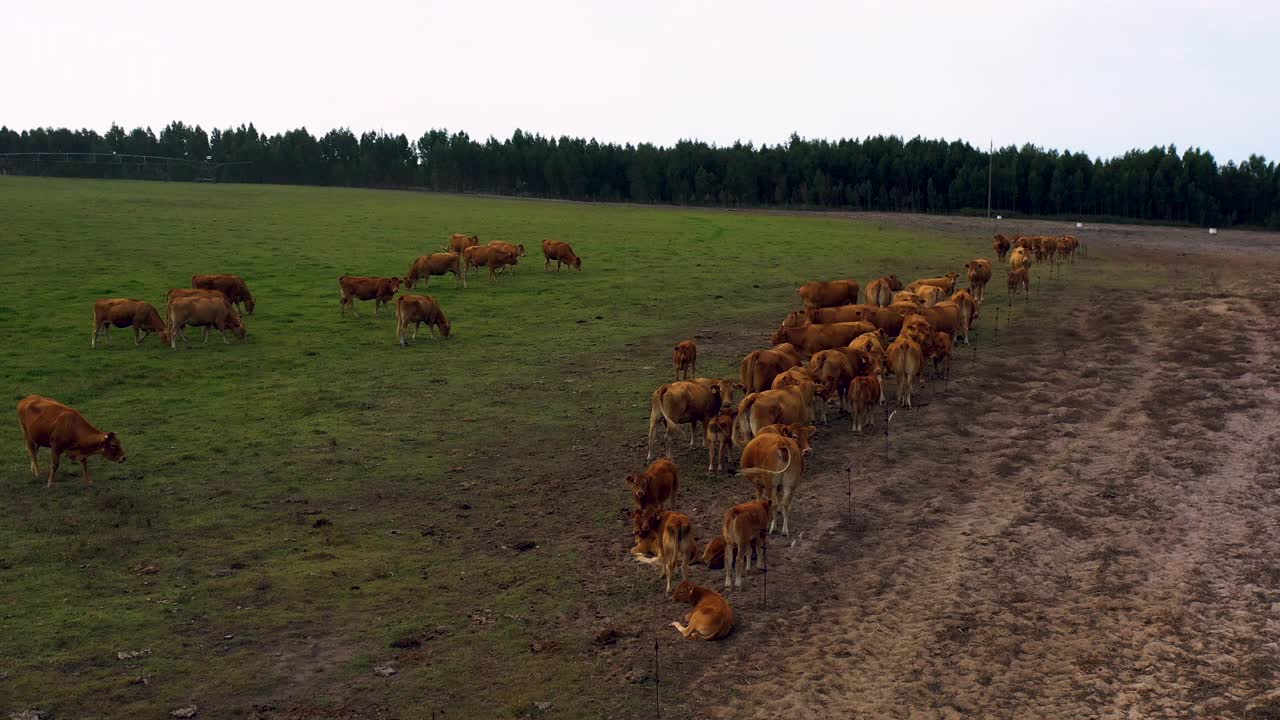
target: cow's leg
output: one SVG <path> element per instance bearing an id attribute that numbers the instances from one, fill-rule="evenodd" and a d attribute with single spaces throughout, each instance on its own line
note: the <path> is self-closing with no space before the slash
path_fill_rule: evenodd
<path id="1" fill-rule="evenodd" d="M 208 343 L 207 342 L 209 335 L 209 326 L 206 325 L 201 328 L 202 334 L 202 339 L 204 343 Z"/>
<path id="2" fill-rule="evenodd" d="M 709 462 L 707 471 L 710 475 L 715 473 L 715 467 L 718 443 L 713 442 L 708 448 Z"/>
<path id="3" fill-rule="evenodd" d="M 87 461 L 88 461 L 88 456 L 80 458 L 85 484 L 93 484 L 93 482 L 89 469 Z"/>
<path id="4" fill-rule="evenodd" d="M 46 487 L 51 487 L 58 469 L 60 461 L 61 449 L 56 447 L 51 447 L 51 464 Z"/>
<path id="5" fill-rule="evenodd" d="M 27 440 L 26 445 L 31 461 L 30 467 L 33 477 L 38 477 L 39 473 L 38 458 L 39 446 L 34 442 Z"/>
<path id="6" fill-rule="evenodd" d="M 142 341 L 143 337 L 138 326 L 134 325 L 132 329 L 135 339 L 135 346 L 140 345 Z"/>
<path id="7" fill-rule="evenodd" d="M 781 494 L 781 503 L 784 522 L 783 527 L 783 532 L 784 536 L 789 537 L 789 507 L 791 503 L 793 488 L 784 484 Z"/>
<path id="8" fill-rule="evenodd" d="M 724 566 L 725 570 L 725 577 L 724 586 L 727 591 L 732 587 L 732 574 L 735 561 L 735 544 L 727 542 L 725 546 Z"/>
<path id="9" fill-rule="evenodd" d="M 91 333 L 91 348 L 96 348 L 96 340 L 98 336 L 99 332 L 99 326 L 95 318 L 95 321 Z"/>
<path id="10" fill-rule="evenodd" d="M 226 337 L 223 329 L 219 327 L 217 330 L 221 338 L 225 344 L 230 344 Z"/>

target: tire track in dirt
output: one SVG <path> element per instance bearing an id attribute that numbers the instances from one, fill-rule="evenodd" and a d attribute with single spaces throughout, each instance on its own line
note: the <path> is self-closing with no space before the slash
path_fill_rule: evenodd
<path id="1" fill-rule="evenodd" d="M 1267 460 L 1280 448 L 1274 308 L 1239 296 L 1108 291 L 1104 303 L 1096 290 L 1068 282 L 1054 306 L 1040 305 L 973 361 L 966 352 L 946 393 L 932 382 L 931 405 L 894 421 L 893 462 L 885 464 L 880 436 L 853 438 L 848 458 L 857 467 L 853 518 L 845 518 L 844 472 L 822 466 L 797 502 L 813 540 L 777 550 L 773 581 L 784 587 L 767 611 L 752 610 L 753 632 L 736 636 L 690 685 L 701 706 L 693 716 L 739 717 L 786 713 L 790 717 L 1261 717 L 1276 708 L 1265 694 L 1274 685 L 1280 586 L 1275 512 L 1280 476 Z"/>

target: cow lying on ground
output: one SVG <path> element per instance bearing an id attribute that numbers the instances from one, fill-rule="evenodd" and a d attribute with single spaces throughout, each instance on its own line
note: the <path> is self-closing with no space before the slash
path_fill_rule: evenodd
<path id="1" fill-rule="evenodd" d="M 687 379 L 696 375 L 697 346 L 693 340 L 684 340 L 674 346 L 673 355 L 673 368 L 676 380 Z"/>
<path id="2" fill-rule="evenodd" d="M 364 301 L 375 300 L 375 316 L 382 305 L 390 303 L 403 282 L 402 278 L 391 277 L 350 276 L 344 275 L 339 278 L 341 296 L 340 301 L 340 314 L 344 314 L 349 307 L 354 317 L 359 317 L 354 304 L 355 299 Z"/>
<path id="3" fill-rule="evenodd" d="M 553 259 L 556 263 L 556 272 L 560 271 L 561 265 L 566 265 L 573 268 L 577 271 L 581 271 L 581 260 L 574 252 L 569 243 L 555 240 L 545 240 L 541 242 L 544 255 L 544 271 L 548 270 Z"/>
<path id="4" fill-rule="evenodd" d="M 903 290 L 903 286 L 895 273 L 875 279 L 869 282 L 866 289 L 866 303 L 882 307 L 887 306 L 892 302 L 893 293 Z"/>
<path id="5" fill-rule="evenodd" d="M 46 487 L 51 487 L 64 453 L 81 463 L 85 482 L 92 485 L 92 479 L 87 463 L 89 457 L 99 454 L 116 463 L 124 463 L 127 457 L 120 441 L 115 432 L 102 432 L 92 425 L 75 409 L 51 399 L 37 395 L 30 395 L 17 403 L 17 415 L 31 461 L 30 468 L 33 476 L 39 477 L 38 452 L 43 446 L 51 449 L 51 464 Z"/>
<path id="6" fill-rule="evenodd" d="M 985 287 L 992 275 L 992 265 L 987 259 L 975 259 L 965 265 L 970 288 L 976 301 L 981 304 L 985 298 Z"/>
<path id="7" fill-rule="evenodd" d="M 412 294 L 396 297 L 396 313 L 397 323 L 396 336 L 400 346 L 407 346 L 405 335 L 409 325 L 413 324 L 413 334 L 407 341 L 414 342 L 419 328 L 422 324 L 427 324 L 433 339 L 437 330 L 445 340 L 450 336 L 451 325 L 434 297 Z"/>
<path id="8" fill-rule="evenodd" d="M 802 364 L 799 350 L 793 345 L 785 343 L 768 350 L 753 351 L 744 357 L 740 365 L 740 379 L 744 390 L 748 393 L 758 392 L 770 389 L 775 377 L 788 369 Z"/>
<path id="9" fill-rule="evenodd" d="M 466 248 L 478 245 L 479 241 L 478 236 L 456 233 L 451 236 L 447 250 L 461 255 Z"/>
<path id="10" fill-rule="evenodd" d="M 655 461 L 642 473 L 631 475 L 625 479 L 631 489 L 636 510 L 642 510 L 652 507 L 662 508 L 669 499 L 671 508 L 675 510 L 678 491 L 678 469 L 676 464 L 668 458 L 660 458 Z"/>
<path id="11" fill-rule="evenodd" d="M 211 296 L 190 296 L 188 297 L 176 297 L 168 304 L 168 328 L 170 347 L 175 350 L 178 338 L 190 345 L 183 329 L 188 326 L 202 327 L 204 340 L 207 342 L 209 327 L 217 330 L 225 343 L 229 344 L 225 332 L 229 330 L 240 340 L 245 340 L 247 330 L 240 317 L 227 299 Z"/>
<path id="12" fill-rule="evenodd" d="M 113 326 L 119 328 L 132 327 L 136 345 L 140 345 L 149 334 L 156 334 L 162 344 L 168 344 L 169 340 L 166 326 L 157 310 L 148 303 L 132 299 L 103 299 L 95 302 L 93 309 L 93 327 L 91 337 L 91 348 L 96 348 L 96 341 L 101 331 L 109 342 L 109 329 Z"/>
<path id="13" fill-rule="evenodd" d="M 233 305 L 243 305 L 242 310 L 245 314 L 254 315 L 255 301 L 246 284 L 241 276 L 230 274 L 199 274 L 192 276 L 191 281 L 192 288 L 221 291 Z"/>
<path id="14" fill-rule="evenodd" d="M 694 605 L 694 609 L 684 617 L 685 625 L 675 621 L 670 624 L 686 639 L 701 640 L 715 640 L 723 638 L 731 632 L 734 622 L 733 611 L 721 595 L 707 588 L 695 585 L 686 580 L 681 582 L 672 595 L 674 600 Z"/>
<path id="15" fill-rule="evenodd" d="M 726 511 L 722 525 L 722 536 L 725 544 L 724 561 L 726 590 L 731 587 L 742 588 L 742 573 L 750 568 L 751 558 L 755 556 L 761 569 L 766 568 L 766 531 L 772 518 L 771 501 L 766 499 L 738 504 Z"/>
<path id="16" fill-rule="evenodd" d="M 817 281 L 806 283 L 796 290 L 802 299 L 806 308 L 815 308 L 828 307 L 858 303 L 859 285 L 857 281 L 849 279 L 831 281 Z"/>
<path id="17" fill-rule="evenodd" d="M 405 286 L 411 289 L 415 288 L 419 278 L 423 279 L 425 287 L 429 287 L 430 277 L 434 275 L 442 276 L 451 272 L 455 277 L 455 283 L 466 287 L 466 280 L 461 261 L 461 254 L 453 252 L 443 252 L 421 256 L 414 260 L 404 280 Z"/>
<path id="18" fill-rule="evenodd" d="M 657 428 L 660 421 L 665 422 L 667 453 L 671 452 L 671 434 L 673 430 L 678 431 L 681 424 L 692 424 L 690 446 L 695 448 L 699 423 L 705 424 L 715 417 L 724 403 L 732 401 L 733 392 L 738 386 L 730 380 L 698 378 L 693 380 L 668 383 L 658 388 L 651 394 L 651 408 L 648 439 L 648 459 L 652 459 Z"/>

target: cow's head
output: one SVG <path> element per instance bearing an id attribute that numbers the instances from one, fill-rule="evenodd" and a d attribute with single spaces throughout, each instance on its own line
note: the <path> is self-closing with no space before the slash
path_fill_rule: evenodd
<path id="1" fill-rule="evenodd" d="M 813 425 L 806 425 L 802 423 L 794 423 L 788 426 L 789 435 L 795 440 L 803 456 L 809 456 L 813 450 L 809 440 L 817 434 L 817 428 Z"/>
<path id="2" fill-rule="evenodd" d="M 811 323 L 816 310 L 810 309 L 804 310 L 796 310 L 789 312 L 781 326 L 795 328 L 802 327 Z"/>
<path id="3" fill-rule="evenodd" d="M 575 255 L 573 259 L 573 266 L 576 271 L 580 272 L 582 269 L 582 263 L 581 258 Z"/>
<path id="4" fill-rule="evenodd" d="M 678 602 L 691 603 L 694 601 L 695 590 L 697 586 L 687 580 L 683 580 L 672 593 L 672 599 Z"/>
<path id="5" fill-rule="evenodd" d="M 403 280 L 402 278 L 394 277 L 389 279 L 387 286 L 388 290 L 392 293 L 396 293 L 400 290 Z"/>
<path id="6" fill-rule="evenodd" d="M 123 463 L 126 459 L 126 455 L 122 445 L 116 433 L 112 432 L 106 432 L 99 445 L 99 450 L 106 459 L 118 463 Z"/>
<path id="7" fill-rule="evenodd" d="M 526 256 L 526 247 L 522 244 L 516 244 L 517 251 L 519 256 Z"/>
<path id="8" fill-rule="evenodd" d="M 252 295 L 247 295 L 244 301 L 244 307 L 247 314 L 252 315 L 254 314 L 255 307 L 256 303 Z"/>
<path id="9" fill-rule="evenodd" d="M 443 338 L 449 338 L 451 331 L 451 323 L 447 318 L 441 317 L 437 323 L 437 327 Z"/>
<path id="10" fill-rule="evenodd" d="M 774 334 L 769 343 L 774 346 L 789 342 L 790 334 L 786 326 L 781 326 Z"/>
<path id="11" fill-rule="evenodd" d="M 889 274 L 885 279 L 889 287 L 893 291 L 899 291 L 903 289 L 903 286 L 901 282 L 895 274 Z"/>
<path id="12" fill-rule="evenodd" d="M 242 319 L 239 315 L 232 313 L 230 321 L 230 328 L 235 336 L 240 340 L 245 340 L 247 333 L 247 329 Z"/>

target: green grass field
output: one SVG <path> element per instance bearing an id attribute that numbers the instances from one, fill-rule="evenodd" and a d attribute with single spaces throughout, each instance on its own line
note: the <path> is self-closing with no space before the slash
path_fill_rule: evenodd
<path id="1" fill-rule="evenodd" d="M 626 456 L 599 452 L 603 440 L 643 439 L 649 391 L 669 378 L 670 346 L 698 329 L 758 326 L 762 346 L 807 279 L 942 270 L 965 258 L 962 247 L 942 237 L 831 218 L 503 200 L 382 191 L 0 178 L 0 274 L 8 291 L 0 302 L 0 374 L 13 402 L 33 392 L 77 406 L 98 427 L 120 433 L 130 460 L 122 466 L 91 460 L 96 485 L 85 486 L 71 461 L 51 490 L 31 475 L 16 420 L 0 424 L 0 504 L 0 715 L 36 707 L 58 718 L 165 717 L 171 709 L 195 702 L 202 718 L 249 718 L 255 707 L 383 708 L 392 716 L 505 717 L 536 713 L 535 703 L 553 700 L 557 717 L 593 717 L 650 699 L 613 694 L 590 657 L 590 634 L 570 629 L 581 611 L 580 578 L 593 571 L 575 539 L 583 532 L 608 532 L 626 495 L 621 477 L 643 466 L 643 449 Z M 430 287 L 453 322 L 454 338 L 396 347 L 392 314 L 339 318 L 337 276 L 404 274 L 414 256 L 439 250 L 451 232 L 525 243 L 531 254 L 497 285 L 475 276 L 468 290 L 436 277 Z M 152 338 L 136 349 L 127 330 L 90 350 L 91 305 L 96 298 L 135 297 L 162 307 L 165 291 L 199 272 L 239 272 L 258 297 L 246 344 L 199 343 L 175 353 Z M 583 272 L 544 273 L 538 245 L 544 237 L 570 241 L 584 260 Z M 738 357 L 702 357 L 702 374 L 736 372 Z M 682 493 L 697 493 L 701 468 L 682 469 Z M 529 653 L 529 642 L 549 636 L 561 642 L 555 651 Z M 539 546 L 525 553 L 509 547 L 528 539 Z M 391 679 L 373 672 L 384 663 L 397 668 Z M 616 538 L 620 564 L 630 542 Z M 122 661 L 117 652 L 150 651 Z"/>

